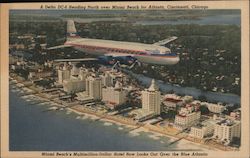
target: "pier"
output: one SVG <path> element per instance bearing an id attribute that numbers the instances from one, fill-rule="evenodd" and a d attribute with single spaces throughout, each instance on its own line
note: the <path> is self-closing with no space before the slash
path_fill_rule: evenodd
<path id="1" fill-rule="evenodd" d="M 182 137 L 178 139 L 173 141 L 166 145 L 166 147 L 168 147 L 180 141 L 186 137 Z"/>

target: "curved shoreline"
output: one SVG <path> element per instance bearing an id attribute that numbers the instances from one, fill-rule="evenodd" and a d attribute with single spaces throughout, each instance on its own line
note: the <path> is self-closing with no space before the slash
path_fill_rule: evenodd
<path id="1" fill-rule="evenodd" d="M 84 111 L 76 108 L 76 106 L 81 106 L 79 105 L 75 105 L 71 107 L 67 107 L 68 110 L 80 115 L 87 115 L 93 118 L 95 118 L 91 120 L 99 119 L 97 120 L 102 120 L 106 122 L 110 122 L 119 125 L 124 125 L 129 128 L 137 128 L 136 131 L 137 133 L 142 132 L 153 133 L 155 137 L 157 137 L 162 136 L 168 138 L 173 139 L 173 141 L 180 139 L 180 136 L 176 136 L 165 133 L 159 129 L 157 130 L 154 129 L 148 125 L 145 125 L 140 127 L 134 122 L 120 121 L 122 120 L 108 115 L 107 115 L 95 113 L 85 109 Z M 200 143 L 196 142 L 194 142 L 185 138 L 184 138 L 177 142 L 181 142 L 190 143 L 194 145 L 198 145 L 202 147 L 202 149 L 211 150 L 215 151 L 220 149 Z M 29 95 L 33 95 L 41 99 L 49 101 L 50 103 L 54 103 L 53 107 L 54 106 L 56 106 L 58 108 L 62 108 L 62 105 L 54 100 L 49 98 L 48 98 L 40 93 L 34 93 L 36 94 L 31 94 Z M 34 91 L 36 90 L 26 87 L 24 88 Z M 22 89 L 25 87 L 21 87 Z M 223 151 L 222 148 L 221 151 Z M 110 117 L 105 117 L 108 116 Z"/>

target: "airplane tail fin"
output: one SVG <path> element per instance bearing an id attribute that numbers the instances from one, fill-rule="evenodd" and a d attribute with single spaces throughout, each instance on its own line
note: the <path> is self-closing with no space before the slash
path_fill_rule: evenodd
<path id="1" fill-rule="evenodd" d="M 73 41 L 77 39 L 81 38 L 78 34 L 76 30 L 75 25 L 73 20 L 68 20 L 67 23 L 67 33 L 66 42 L 62 45 L 51 47 L 47 48 L 47 50 L 51 50 L 63 48 L 70 47 L 72 47 L 72 45 L 68 45 L 67 42 Z"/>
<path id="2" fill-rule="evenodd" d="M 80 38 L 80 37 L 77 32 L 75 26 L 74 21 L 72 20 L 68 20 L 67 23 L 67 41 L 71 41 L 76 39 L 79 38 Z"/>

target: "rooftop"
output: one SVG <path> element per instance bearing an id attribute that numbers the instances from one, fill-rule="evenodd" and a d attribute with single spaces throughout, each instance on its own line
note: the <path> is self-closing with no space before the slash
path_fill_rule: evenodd
<path id="1" fill-rule="evenodd" d="M 175 103 L 181 102 L 183 100 L 171 98 L 167 98 L 163 101 L 167 101 Z"/>
<path id="2" fill-rule="evenodd" d="M 233 121 L 228 119 L 225 119 L 217 123 L 219 125 L 228 126 L 232 126 L 236 124 L 237 123 Z"/>
<path id="3" fill-rule="evenodd" d="M 159 89 L 159 88 L 154 79 L 152 79 L 150 87 L 149 86 L 148 91 L 158 91 Z"/>

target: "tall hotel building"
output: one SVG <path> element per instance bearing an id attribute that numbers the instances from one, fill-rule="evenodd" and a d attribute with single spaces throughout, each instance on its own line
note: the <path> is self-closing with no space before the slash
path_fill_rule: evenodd
<path id="1" fill-rule="evenodd" d="M 81 67 L 79 71 L 78 79 L 79 78 L 81 80 L 86 81 L 87 76 L 91 75 L 90 74 L 90 71 L 89 73 L 88 69 Z"/>
<path id="2" fill-rule="evenodd" d="M 142 90 L 142 110 L 148 112 L 152 112 L 156 114 L 157 115 L 159 115 L 161 111 L 160 104 L 161 104 L 160 97 L 160 92 L 158 86 L 156 84 L 154 79 L 153 79 L 149 88 L 144 90 L 143 92 Z"/>
<path id="3" fill-rule="evenodd" d="M 110 74 L 109 72 L 105 72 L 105 74 L 101 76 L 103 86 L 106 87 L 111 87 L 113 84 L 113 79 Z"/>
<path id="4" fill-rule="evenodd" d="M 97 76 L 91 76 L 87 77 L 86 82 L 86 89 L 87 95 L 96 100 L 99 99 L 103 98 L 102 97 L 102 81 L 100 77 L 96 75 Z"/>
<path id="5" fill-rule="evenodd" d="M 58 73 L 58 80 L 59 84 L 63 84 L 63 81 L 70 78 L 70 71 L 67 67 L 66 63 L 65 62 L 63 68 L 59 68 Z"/>

